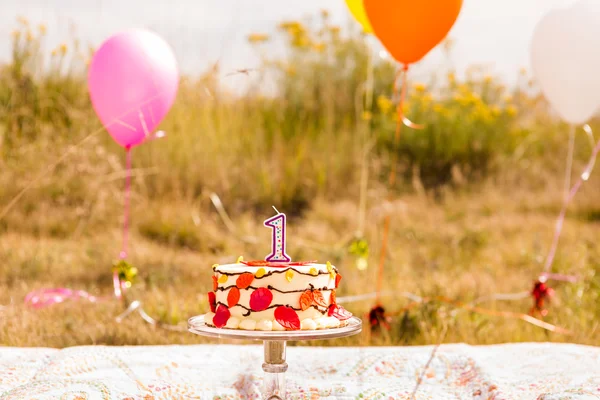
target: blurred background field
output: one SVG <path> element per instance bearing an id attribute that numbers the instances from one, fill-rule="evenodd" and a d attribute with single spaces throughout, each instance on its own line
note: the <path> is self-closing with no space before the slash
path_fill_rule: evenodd
<path id="1" fill-rule="evenodd" d="M 162 126 L 168 136 L 134 149 L 131 261 L 140 271 L 132 296 L 143 301 L 147 312 L 164 322 L 177 324 L 206 311 L 212 263 L 234 262 L 239 255 L 258 260 L 268 253 L 268 230 L 261 226 L 273 205 L 290 216 L 288 246 L 293 259 L 331 260 L 344 276 L 338 297 L 374 290 L 383 219 L 388 212 L 392 217 L 389 257 L 386 263 L 385 290 L 470 302 L 490 294 L 528 291 L 541 270 L 562 201 L 568 128 L 553 117 L 524 69 L 515 83 L 507 84 L 484 68 L 474 66 L 461 75 L 444 63 L 428 78 L 410 79 L 406 114 L 412 121 L 425 124 L 425 130 L 403 129 L 400 148 L 391 146 L 395 126 L 392 87 L 395 65 L 370 53 L 365 37 L 332 23 L 325 11 L 306 21 L 282 21 L 271 36 L 255 33 L 246 36 L 262 60 L 256 69 L 223 71 L 219 64 L 203 72 L 184 76 L 174 108 Z M 133 316 L 118 325 L 113 318 L 123 310 L 117 300 L 93 305 L 81 300 L 34 311 L 22 305 L 24 296 L 33 289 L 63 286 L 109 296 L 112 286 L 110 269 L 120 244 L 124 175 L 124 153 L 102 129 L 89 103 L 84 74 L 92 51 L 74 40 L 46 53 L 41 44 L 47 29 L 22 19 L 12 34 L 12 57 L 0 70 L 0 303 L 0 344 L 20 346 L 45 346 L 195 343 L 201 338 L 154 328 Z M 596 171 L 582 189 L 570 209 L 553 271 L 581 276 L 578 284 L 552 283 L 556 291 L 545 320 L 575 332 L 571 337 L 553 334 L 519 321 L 477 314 L 436 302 L 403 310 L 411 302 L 398 294 L 383 298 L 387 310 L 397 314 L 390 330 L 334 342 L 338 344 L 420 344 L 436 342 L 444 325 L 449 327 L 446 341 L 480 344 L 515 341 L 566 341 L 600 345 L 600 251 L 597 245 L 600 219 L 600 177 Z M 573 177 L 581 170 L 591 151 L 587 136 L 577 131 Z M 395 150 L 402 178 L 393 192 L 395 200 L 387 203 L 386 181 Z M 507 302 L 487 301 L 481 307 L 527 313 L 532 299 Z M 369 245 L 366 267 L 349 246 L 360 230 Z M 219 196 L 234 225 L 229 228 L 210 201 L 213 193 Z M 369 310 L 373 300 L 348 304 L 348 309 L 361 316 Z M 264 50 L 274 39 L 285 43 L 286 52 L 274 56 Z M 365 85 L 369 60 L 375 64 L 372 96 Z M 224 83 L 228 78 L 245 81 L 243 91 Z M 360 213 L 361 185 L 365 184 L 366 213 Z M 452 40 L 443 43 L 446 54 L 452 54 Z"/>

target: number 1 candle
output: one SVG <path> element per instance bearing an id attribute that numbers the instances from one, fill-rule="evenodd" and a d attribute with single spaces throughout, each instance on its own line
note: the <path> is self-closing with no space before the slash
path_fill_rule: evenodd
<path id="1" fill-rule="evenodd" d="M 286 216 L 284 213 L 280 213 L 275 209 L 278 214 L 264 221 L 264 226 L 268 227 L 272 229 L 272 252 L 266 257 L 266 261 L 273 262 L 290 262 L 291 258 L 285 253 L 286 227 Z"/>

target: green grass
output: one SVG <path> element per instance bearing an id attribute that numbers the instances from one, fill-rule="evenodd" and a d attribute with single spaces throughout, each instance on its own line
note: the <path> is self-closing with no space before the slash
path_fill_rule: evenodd
<path id="1" fill-rule="evenodd" d="M 395 127 L 391 87 L 395 66 L 380 59 L 375 64 L 371 107 L 364 100 L 368 59 L 364 37 L 341 31 L 323 15 L 309 23 L 282 22 L 276 38 L 288 44 L 288 54 L 280 59 L 264 58 L 262 67 L 247 79 L 252 80 L 246 93 L 232 95 L 221 82 L 229 71 L 212 70 L 183 78 L 176 104 L 162 125 L 168 137 L 136 148 L 133 153 L 132 231 L 130 260 L 140 271 L 129 298 L 142 300 L 147 312 L 164 323 L 183 323 L 189 317 L 206 311 L 212 263 L 261 258 L 268 252 L 269 231 L 261 225 L 274 205 L 289 216 L 289 250 L 293 258 L 335 262 L 343 274 L 340 296 L 374 291 L 385 215 L 391 213 L 390 245 L 385 265 L 385 290 L 399 293 L 382 299 L 393 318 L 390 331 L 374 332 L 326 344 L 395 345 L 435 343 L 447 325 L 447 340 L 481 344 L 514 341 L 568 341 L 599 345 L 600 253 L 597 243 L 599 175 L 595 173 L 577 197 L 568 215 L 553 271 L 582 276 L 578 284 L 552 283 L 557 293 L 546 321 L 574 331 L 572 337 L 549 333 L 522 321 L 469 312 L 438 300 L 416 306 L 399 294 L 404 291 L 427 297 L 443 296 L 455 301 L 469 302 L 490 294 L 529 291 L 548 250 L 561 199 L 567 130 L 550 115 L 546 103 L 531 94 L 526 75 L 511 89 L 484 71 L 473 69 L 464 78 L 447 71 L 424 83 L 411 82 L 405 111 L 411 120 L 425 124 L 424 130 L 403 129 L 398 149 L 391 144 Z M 192 343 L 202 340 L 192 335 L 156 329 L 131 316 L 119 325 L 114 319 L 123 309 L 115 300 L 92 304 L 80 300 L 36 311 L 22 305 L 28 291 L 45 287 L 68 287 L 110 297 L 112 264 L 120 249 L 124 176 L 124 152 L 102 131 L 89 103 L 85 83 L 85 54 L 76 44 L 60 47 L 49 56 L 40 52 L 42 35 L 23 22 L 13 37 L 13 60 L 0 68 L 0 214 L 0 275 L 0 330 L 0 344 L 24 346 L 65 346 L 81 344 L 145 344 Z M 529 298 L 512 302 L 490 301 L 479 304 L 484 308 L 526 313 L 532 305 Z M 350 244 L 363 225 L 362 237 L 368 245 L 366 270 L 359 269 Z M 582 133 L 577 133 L 574 178 L 589 155 L 589 143 Z M 220 197 L 233 222 L 231 232 L 209 199 L 214 192 Z M 364 221 L 359 207 L 363 161 L 368 173 Z M 387 180 L 395 152 L 400 179 L 390 196 Z M 363 317 L 374 302 L 364 301 L 347 305 L 356 314 Z M 260 53 L 269 46 L 259 34 L 250 37 Z M 271 82 L 272 92 L 263 94 L 256 89 Z M 12 208 L 7 206 L 24 189 L 24 193 Z"/>

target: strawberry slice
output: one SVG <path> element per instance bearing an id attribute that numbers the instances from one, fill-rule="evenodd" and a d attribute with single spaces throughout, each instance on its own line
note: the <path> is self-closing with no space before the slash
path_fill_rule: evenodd
<path id="1" fill-rule="evenodd" d="M 221 304 L 219 304 L 216 309 L 215 315 L 213 318 L 213 325 L 218 328 L 223 328 L 221 327 L 225 326 L 231 315 L 229 309 L 225 306 Z"/>
<path id="2" fill-rule="evenodd" d="M 274 315 L 276 320 L 280 325 L 289 330 L 300 330 L 300 326 L 301 327 L 299 318 L 295 310 L 290 307 L 286 306 L 280 306 L 275 309 Z"/>
<path id="3" fill-rule="evenodd" d="M 208 292 L 207 294 L 211 312 L 215 313 L 216 305 L 216 296 L 214 292 Z"/>
<path id="4" fill-rule="evenodd" d="M 331 304 L 328 311 L 328 316 L 332 316 L 336 318 L 341 321 L 347 320 L 347 319 L 351 318 L 353 314 L 350 312 L 346 310 L 341 306 L 336 304 Z"/>
<path id="5" fill-rule="evenodd" d="M 249 303 L 250 307 L 253 311 L 263 311 L 269 307 L 273 299 L 273 294 L 269 289 L 265 288 L 258 288 L 252 292 Z"/>

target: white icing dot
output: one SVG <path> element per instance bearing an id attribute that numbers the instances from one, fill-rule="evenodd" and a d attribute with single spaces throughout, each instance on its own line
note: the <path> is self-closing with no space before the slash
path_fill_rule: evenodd
<path id="1" fill-rule="evenodd" d="M 213 323 L 213 319 L 215 315 L 214 313 L 210 312 L 209 312 L 204 315 L 204 319 L 205 323 L 210 325 L 214 325 Z"/>
<path id="2" fill-rule="evenodd" d="M 317 329 L 317 323 L 312 319 L 305 319 L 301 321 L 301 329 L 304 330 L 313 330 Z"/>
<path id="3" fill-rule="evenodd" d="M 273 321 L 272 322 L 272 330 L 277 331 L 284 331 L 285 329 L 284 327 L 275 320 Z"/>
<path id="4" fill-rule="evenodd" d="M 234 317 L 230 317 L 227 322 L 225 326 L 227 328 L 234 329 L 238 329 L 239 325 L 240 325 L 240 321 L 238 318 Z"/>
<path id="5" fill-rule="evenodd" d="M 243 319 L 239 325 L 239 328 L 245 330 L 255 330 L 256 326 L 256 321 L 255 321 L 251 319 Z"/>
<path id="6" fill-rule="evenodd" d="M 324 329 L 328 328 L 328 318 L 326 317 L 321 317 L 315 320 L 317 327 L 317 329 Z"/>
<path id="7" fill-rule="evenodd" d="M 327 320 L 327 324 L 329 328 L 335 328 L 340 326 L 340 322 L 337 318 L 333 317 L 328 317 Z"/>
<path id="8" fill-rule="evenodd" d="M 273 322 L 269 320 L 262 320 L 256 324 L 256 329 L 259 330 L 265 331 L 269 331 L 273 330 Z"/>

